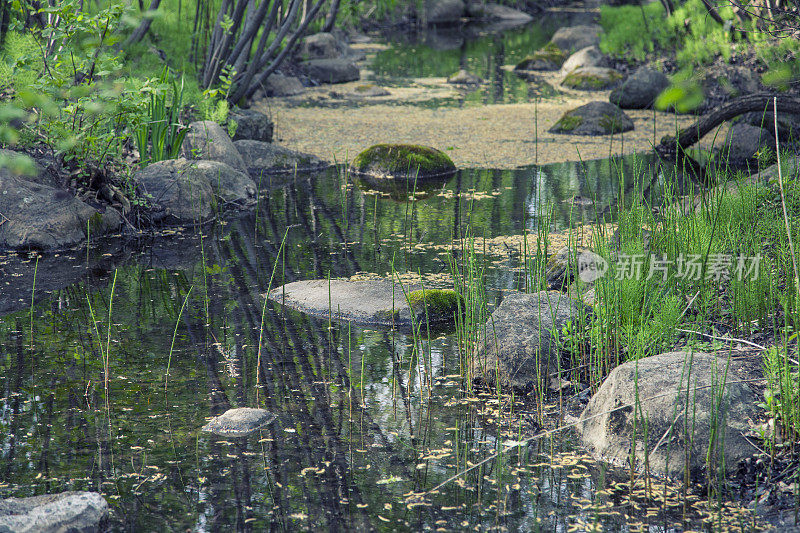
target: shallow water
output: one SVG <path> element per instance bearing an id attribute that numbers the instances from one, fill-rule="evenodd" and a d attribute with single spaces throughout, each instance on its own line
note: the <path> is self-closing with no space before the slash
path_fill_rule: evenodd
<path id="1" fill-rule="evenodd" d="M 594 217 L 612 203 L 623 171 L 623 190 L 632 186 L 634 174 L 650 182 L 648 164 L 625 159 L 505 171 L 463 171 L 413 203 L 383 196 L 349 183 L 339 168 L 312 175 L 263 178 L 259 207 L 206 227 L 164 232 L 156 238 L 92 243 L 88 249 L 44 257 L 10 255 L 0 259 L 3 289 L 0 299 L 0 496 L 23 496 L 67 490 L 98 490 L 110 502 L 112 531 L 181 531 L 498 529 L 564 531 L 597 523 L 609 530 L 627 531 L 629 523 L 643 520 L 647 505 L 632 497 L 623 504 L 605 489 L 622 478 L 583 457 L 568 431 L 513 449 L 432 493 L 416 497 L 536 430 L 539 418 L 530 405 L 486 394 L 478 397 L 462 379 L 456 341 L 452 334 L 418 342 L 401 332 L 368 329 L 311 318 L 265 303 L 259 294 L 291 280 L 349 276 L 359 273 L 415 272 L 448 278 L 452 241 L 470 233 L 488 238 L 536 231 L 546 205 L 552 206 L 552 230 Z M 277 422 L 251 437 L 225 440 L 199 431 L 208 418 L 233 406 L 264 407 L 279 416 Z M 505 246 L 488 254 L 487 284 L 492 302 L 506 290 L 525 288 L 518 250 Z M 681 517 L 661 506 L 646 519 L 651 531 L 681 530 Z M 564 202 L 575 195 L 596 198 L 596 208 Z M 545 428 L 557 422 L 558 406 L 548 406 Z M 702 514 L 689 510 L 687 524 L 701 525 Z"/>

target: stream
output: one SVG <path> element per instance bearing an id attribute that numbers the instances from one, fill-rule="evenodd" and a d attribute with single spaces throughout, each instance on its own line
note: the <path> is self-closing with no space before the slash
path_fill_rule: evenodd
<path id="1" fill-rule="evenodd" d="M 605 531 L 678 531 L 724 525 L 743 528 L 748 515 L 731 503 L 715 502 L 724 508 L 684 507 L 671 484 L 662 484 L 663 501 L 655 506 L 625 472 L 595 463 L 576 445 L 569 429 L 513 447 L 542 428 L 552 429 L 560 422 L 559 402 L 579 394 L 567 387 L 539 412 L 525 401 L 474 389 L 460 378 L 458 340 L 451 334 L 423 340 L 398 331 L 365 328 L 313 318 L 264 302 L 261 293 L 294 280 L 416 273 L 435 284 L 449 280 L 455 242 L 471 235 L 493 245 L 479 250 L 486 263 L 486 283 L 491 309 L 508 290 L 524 290 L 526 282 L 518 236 L 539 231 L 544 219 L 549 233 L 599 219 L 610 221 L 619 192 L 647 188 L 649 200 L 657 204 L 662 173 L 649 158 L 631 156 L 506 170 L 467 169 L 425 191 L 388 190 L 350 182 L 342 166 L 309 175 L 263 177 L 258 205 L 249 212 L 228 215 L 204 227 L 161 230 L 157 236 L 92 241 L 86 248 L 50 255 L 0 254 L 0 496 L 27 496 L 71 490 L 99 490 L 111 505 L 110 531 L 456 530 Z M 233 406 L 267 408 L 278 421 L 249 437 L 225 439 L 199 431 L 209 418 Z M 427 44 L 397 43 L 410 75 L 427 75 L 419 65 L 457 60 Z M 523 88 L 507 85 L 501 97 L 493 85 L 476 97 L 478 104 L 523 97 Z M 376 75 L 394 68 L 388 58 L 376 65 Z M 520 40 L 520 29 L 506 35 Z M 467 468 L 466 475 L 444 482 Z"/>

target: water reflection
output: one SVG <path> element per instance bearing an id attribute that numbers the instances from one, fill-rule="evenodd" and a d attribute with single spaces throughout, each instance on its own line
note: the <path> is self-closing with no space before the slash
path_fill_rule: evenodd
<path id="1" fill-rule="evenodd" d="M 260 295 L 273 286 L 300 279 L 349 276 L 361 272 L 446 272 L 453 250 L 421 247 L 417 244 L 448 245 L 469 231 L 489 237 L 535 231 L 547 206 L 554 210 L 553 229 L 609 211 L 619 189 L 630 189 L 636 179 L 650 184 L 658 171 L 630 158 L 525 169 L 461 171 L 422 201 L 399 202 L 353 188 L 336 169 L 273 183 L 256 210 L 210 225 L 132 243 L 94 243 L 88 251 L 34 260 L 13 256 L 3 258 L 2 318 L 0 322 L 0 496 L 20 496 L 67 490 L 100 490 L 113 506 L 111 529 L 122 531 L 187 530 L 208 531 L 421 529 L 483 527 L 565 530 L 578 519 L 595 520 L 595 514 L 575 504 L 575 495 L 591 498 L 605 482 L 602 474 L 576 476 L 577 460 L 565 454 L 569 468 L 551 465 L 551 456 L 572 450 L 569 440 L 543 439 L 495 460 L 422 500 L 409 499 L 494 454 L 503 444 L 531 431 L 534 423 L 522 415 L 518 427 L 503 427 L 497 420 L 510 409 L 525 411 L 524 404 L 505 404 L 489 397 L 478 403 L 458 376 L 460 363 L 454 337 L 417 341 L 397 331 L 374 331 L 308 317 L 264 302 Z M 279 421 L 250 438 L 227 440 L 199 433 L 207 418 L 236 406 L 262 407 L 278 414 Z M 522 287 L 521 275 L 501 265 L 488 268 L 488 284 L 495 291 Z M 591 209 L 564 202 L 576 194 L 596 199 Z M 624 518 L 609 516 L 601 520 L 607 527 L 623 529 Z"/>

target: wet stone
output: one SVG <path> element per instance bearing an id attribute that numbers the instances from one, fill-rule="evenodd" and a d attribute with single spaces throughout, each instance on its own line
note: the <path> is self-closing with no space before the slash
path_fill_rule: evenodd
<path id="1" fill-rule="evenodd" d="M 99 531 L 109 511 L 108 504 L 100 494 L 95 492 L 86 492 L 70 491 L 57 494 L 52 494 L 23 498 L 9 498 L 0 500 L 0 532 L 29 533 L 93 533 Z"/>
<path id="2" fill-rule="evenodd" d="M 223 437 L 243 437 L 267 426 L 276 420 L 276 416 L 267 410 L 252 408 L 237 408 L 231 409 L 209 421 L 202 429 L 204 432 L 210 432 Z"/>

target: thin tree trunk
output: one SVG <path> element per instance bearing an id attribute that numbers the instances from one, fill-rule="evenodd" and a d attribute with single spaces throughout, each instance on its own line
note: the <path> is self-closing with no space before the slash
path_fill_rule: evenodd
<path id="1" fill-rule="evenodd" d="M 331 6 L 322 29 L 323 32 L 330 32 L 334 29 L 337 16 L 340 5 L 340 0 L 331 0 Z"/>
<path id="2" fill-rule="evenodd" d="M 123 48 L 139 42 L 143 39 L 148 32 L 152 22 L 153 17 L 161 2 L 161 0 L 152 0 L 151 3 L 140 24 L 129 36 L 124 43 Z"/>

